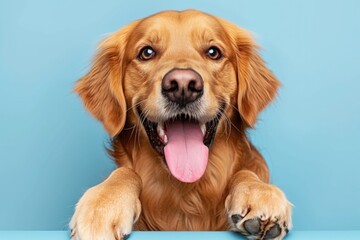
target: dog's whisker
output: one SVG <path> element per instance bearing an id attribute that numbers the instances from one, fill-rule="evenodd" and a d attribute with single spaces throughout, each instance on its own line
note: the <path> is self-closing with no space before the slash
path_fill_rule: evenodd
<path id="1" fill-rule="evenodd" d="M 133 109 L 137 107 L 148 100 L 145 99 L 143 100 L 142 100 L 138 102 L 137 102 L 132 106 L 127 109 L 126 112 L 128 112 Z"/>
<path id="2" fill-rule="evenodd" d="M 231 120 L 224 112 L 221 112 L 221 115 L 225 117 L 224 118 L 228 123 L 230 125 L 229 128 L 230 126 L 230 130 L 231 132 L 231 127 L 234 127 L 238 132 L 242 132 L 241 131 Z M 237 107 L 236 107 L 232 104 L 227 101 L 226 100 L 226 99 L 221 96 L 217 95 L 216 97 L 219 99 L 220 103 L 223 103 L 230 106 L 231 107 L 237 112 L 239 111 Z"/>
<path id="3" fill-rule="evenodd" d="M 132 130 L 130 136 L 131 139 L 134 136 L 136 136 L 135 139 L 136 142 L 138 137 L 139 127 L 142 125 L 137 122 L 132 126 L 124 129 L 125 130 Z M 126 113 L 127 115 L 129 111 L 137 107 L 143 103 L 147 101 L 146 100 L 142 100 L 138 102 L 136 102 L 133 106 L 129 107 L 126 111 Z M 141 115 L 140 118 L 141 120 Z"/>
<path id="4" fill-rule="evenodd" d="M 224 112 L 220 112 L 220 116 L 221 115 L 219 118 L 223 117 L 225 122 L 226 122 L 225 127 L 225 135 L 227 135 L 227 140 L 229 139 L 231 132 L 232 123 L 230 119 Z M 223 100 L 222 103 L 226 104 L 225 100 L 224 102 Z"/>
<path id="5" fill-rule="evenodd" d="M 139 147 L 141 146 L 140 140 L 141 130 L 141 126 L 145 125 L 144 124 L 144 122 L 147 118 L 148 119 L 149 112 L 148 108 L 145 107 L 142 112 L 141 112 L 139 117 L 140 121 L 137 123 L 139 123 L 139 127 L 138 125 L 137 130 L 136 141 Z"/>
<path id="6" fill-rule="evenodd" d="M 125 130 L 131 130 L 130 136 L 130 140 L 133 136 L 135 130 L 135 133 L 137 131 L 137 127 L 136 124 L 131 127 L 125 128 L 123 129 Z"/>

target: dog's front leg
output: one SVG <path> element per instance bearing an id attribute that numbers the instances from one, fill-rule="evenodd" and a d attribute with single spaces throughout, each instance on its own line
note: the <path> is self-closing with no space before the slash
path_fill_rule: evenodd
<path id="1" fill-rule="evenodd" d="M 231 226 L 231 230 L 239 232 L 250 239 L 283 239 L 291 227 L 291 204 L 281 190 L 275 186 L 261 181 L 257 175 L 253 172 L 248 170 L 241 170 L 235 174 L 231 182 L 229 195 L 226 197 L 225 205 Z"/>
<path id="2" fill-rule="evenodd" d="M 141 210 L 141 204 L 139 198 L 142 186 L 142 182 L 140 177 L 133 170 L 129 168 L 122 167 L 114 170 L 108 178 L 103 182 L 93 187 L 86 191 L 79 201 L 76 207 L 75 212 L 70 222 L 71 234 L 72 239 L 79 240 L 116 240 L 125 239 L 130 234 L 133 225 L 139 217 Z"/>

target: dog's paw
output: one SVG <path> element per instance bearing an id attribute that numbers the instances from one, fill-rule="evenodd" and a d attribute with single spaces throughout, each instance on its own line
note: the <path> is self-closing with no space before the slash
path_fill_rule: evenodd
<path id="1" fill-rule="evenodd" d="M 71 239 L 76 240 L 122 240 L 127 238 L 131 233 L 133 225 L 138 219 L 141 212 L 141 205 L 137 191 L 134 191 L 134 186 L 121 186 L 105 182 L 87 190 L 78 203 L 76 207 L 75 212 L 70 222 L 69 226 L 71 230 Z"/>
<path id="2" fill-rule="evenodd" d="M 239 183 L 231 192 L 226 199 L 225 206 L 231 226 L 231 230 L 238 232 L 250 239 L 272 239 L 276 240 L 283 239 L 292 226 L 291 215 L 291 204 L 287 199 L 283 192 L 278 188 L 276 186 L 260 182 L 246 182 L 242 183 Z"/>

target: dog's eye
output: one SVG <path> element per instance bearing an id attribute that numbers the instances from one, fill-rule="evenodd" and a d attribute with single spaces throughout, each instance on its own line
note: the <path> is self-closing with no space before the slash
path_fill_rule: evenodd
<path id="1" fill-rule="evenodd" d="M 221 51 L 216 47 L 211 47 L 207 50 L 206 54 L 209 58 L 213 60 L 217 60 L 221 58 L 222 56 Z"/>
<path id="2" fill-rule="evenodd" d="M 146 61 L 152 59 L 155 55 L 155 50 L 148 46 L 143 48 L 142 48 L 138 56 L 138 59 Z"/>

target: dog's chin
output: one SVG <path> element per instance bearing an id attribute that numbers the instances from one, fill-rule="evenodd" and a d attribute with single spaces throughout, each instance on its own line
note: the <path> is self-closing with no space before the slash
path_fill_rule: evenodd
<path id="1" fill-rule="evenodd" d="M 206 117 L 211 120 L 204 123 L 199 119 L 195 118 L 189 114 L 184 113 L 180 113 L 174 117 L 166 119 L 160 122 L 144 117 L 143 110 L 139 107 L 137 108 L 138 114 L 146 132 L 150 143 L 153 148 L 159 155 L 163 157 L 165 165 L 170 171 L 172 175 L 180 181 L 190 183 L 199 180 L 205 171 L 208 160 L 208 152 L 214 140 L 219 122 L 220 120 L 225 106 L 221 106 L 213 117 Z"/>

